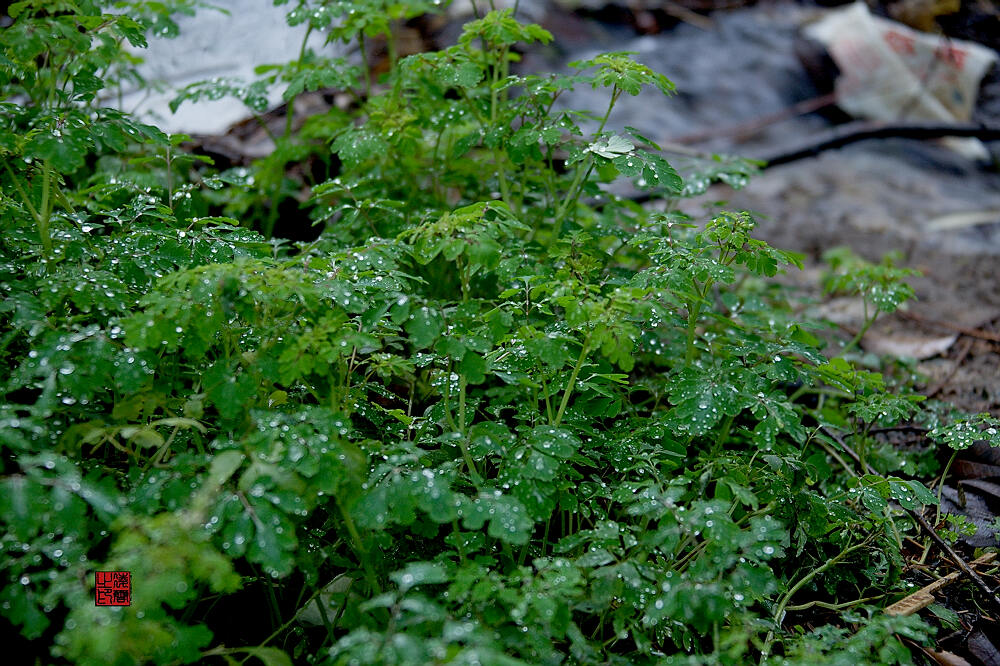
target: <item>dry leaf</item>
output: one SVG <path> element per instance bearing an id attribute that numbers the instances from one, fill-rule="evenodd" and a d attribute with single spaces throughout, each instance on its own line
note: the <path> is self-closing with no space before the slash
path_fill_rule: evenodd
<path id="1" fill-rule="evenodd" d="M 930 337 L 922 334 L 905 331 L 895 331 L 890 334 L 881 333 L 876 331 L 870 331 L 861 343 L 865 350 L 881 355 L 912 358 L 922 360 L 943 354 L 955 343 L 958 338 L 957 334 Z"/>

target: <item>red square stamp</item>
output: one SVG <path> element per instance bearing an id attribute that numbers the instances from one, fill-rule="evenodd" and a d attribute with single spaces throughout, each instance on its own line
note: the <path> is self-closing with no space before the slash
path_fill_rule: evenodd
<path id="1" fill-rule="evenodd" d="M 96 576 L 96 606 L 129 606 L 131 602 L 131 573 L 126 571 L 97 571 Z"/>

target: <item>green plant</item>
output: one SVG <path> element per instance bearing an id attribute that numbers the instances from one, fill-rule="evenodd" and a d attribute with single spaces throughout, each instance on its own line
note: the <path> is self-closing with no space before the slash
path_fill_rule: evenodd
<path id="1" fill-rule="evenodd" d="M 900 305 L 914 296 L 913 289 L 903 280 L 917 274 L 916 270 L 895 268 L 896 255 L 886 255 L 879 264 L 873 264 L 857 256 L 848 248 L 841 247 L 826 252 L 823 258 L 831 267 L 823 285 L 827 292 L 861 296 L 865 313 L 862 326 L 855 336 L 846 344 L 840 353 L 845 353 L 859 343 L 881 313 L 893 313 Z"/>
<path id="2" fill-rule="evenodd" d="M 80 663 L 291 663 L 736 663 L 777 658 L 809 663 L 910 663 L 907 648 L 894 634 L 922 642 L 929 629 L 919 620 L 870 615 L 863 604 L 901 592 L 902 538 L 917 529 L 898 509 L 936 503 L 918 479 L 872 474 L 846 463 L 834 430 L 869 452 L 872 425 L 900 422 L 918 411 L 919 397 L 837 356 L 831 359 L 770 277 L 801 259 L 754 238 L 750 213 L 719 211 L 704 226 L 676 212 L 676 200 L 713 178 L 740 185 L 753 168 L 747 162 L 710 161 L 688 187 L 651 140 L 609 128 L 616 101 L 648 87 L 670 94 L 672 83 L 621 52 L 578 63 L 570 75 L 512 75 L 517 46 L 552 36 L 494 10 L 467 24 L 456 46 L 398 59 L 379 83 L 341 61 L 319 61 L 304 48 L 296 62 L 262 69 L 263 81 L 244 89 L 225 83 L 190 88 L 185 98 L 236 92 L 253 102 L 266 85 L 283 83 L 289 105 L 302 90 L 334 85 L 352 88 L 358 109 L 317 118 L 297 133 L 289 123 L 274 155 L 247 171 L 218 172 L 158 131 L 48 82 L 84 67 L 92 56 L 82 40 L 54 66 L 16 41 L 61 35 L 63 22 L 140 37 L 153 24 L 101 16 L 95 3 L 66 4 L 56 23 L 39 3 L 17 14 L 13 32 L 3 32 L 6 121 L 0 143 L 9 167 L 0 177 L 2 358 L 11 368 L 0 407 L 5 564 L 1 614 L 49 658 Z M 338 40 L 392 36 L 388 21 L 429 9 L 425 4 L 299 2 L 288 17 Z M 321 237 L 296 246 L 270 241 L 277 198 L 305 188 Z M 900 272 L 886 267 L 848 269 L 835 286 L 860 290 L 880 309 L 908 297 Z M 133 571 L 137 603 L 114 611 L 92 605 L 92 573 L 97 568 Z M 285 166 L 317 151 L 326 141 L 340 166 L 324 183 L 287 179 Z M 554 110 L 565 90 L 587 84 L 607 90 L 608 106 L 596 112 Z M 668 205 L 656 211 L 610 194 L 601 186 L 623 176 Z M 73 140 L 59 143 L 58 122 L 75 118 Z M 816 631 L 796 628 L 815 607 L 830 613 L 808 616 Z"/>

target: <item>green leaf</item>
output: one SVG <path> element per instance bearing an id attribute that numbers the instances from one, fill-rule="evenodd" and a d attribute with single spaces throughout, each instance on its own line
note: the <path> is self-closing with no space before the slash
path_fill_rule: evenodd
<path id="1" fill-rule="evenodd" d="M 917 509 L 919 505 L 937 506 L 937 497 L 919 481 L 913 480 L 906 480 L 895 477 L 888 477 L 889 497 L 908 509 Z"/>
<path id="2" fill-rule="evenodd" d="M 483 493 L 473 501 L 469 507 L 462 510 L 463 524 L 467 529 L 479 529 L 489 520 L 488 534 L 493 537 L 515 545 L 523 545 L 527 542 L 534 524 L 521 503 L 515 498 L 503 495 L 499 490 L 491 493 Z"/>
<path id="3" fill-rule="evenodd" d="M 587 69 L 597 66 L 598 70 L 593 76 L 593 86 L 614 87 L 633 95 L 638 95 L 644 85 L 652 85 L 665 94 L 673 93 L 674 85 L 667 77 L 652 70 L 648 67 L 634 61 L 631 57 L 635 52 L 613 52 L 600 55 L 590 60 L 573 62 L 569 63 L 571 67 L 579 69 Z"/>
<path id="4" fill-rule="evenodd" d="M 209 483 L 211 488 L 216 489 L 222 486 L 235 472 L 242 464 L 245 459 L 245 455 L 238 451 L 232 450 L 228 450 L 219 453 L 213 458 L 209 472 Z"/>
<path id="5" fill-rule="evenodd" d="M 487 364 L 485 359 L 481 356 L 471 351 L 467 351 L 458 366 L 458 371 L 465 376 L 467 383 L 471 385 L 476 385 L 481 384 L 486 381 Z"/>
<path id="6" fill-rule="evenodd" d="M 259 660 L 266 666 L 292 666 L 293 661 L 285 651 L 275 647 L 258 646 L 239 648 L 239 652 L 245 653 L 248 657 L 253 657 Z"/>
<path id="7" fill-rule="evenodd" d="M 42 130 L 32 134 L 24 149 L 26 155 L 43 162 L 49 162 L 53 168 L 61 172 L 70 173 L 80 168 L 91 146 L 87 134 L 78 130 L 54 130 L 47 131 Z"/>
<path id="8" fill-rule="evenodd" d="M 585 150 L 585 152 L 591 152 L 602 157 L 609 159 L 613 159 L 622 155 L 631 154 L 635 147 L 631 142 L 617 135 L 614 135 L 590 144 Z"/>
<path id="9" fill-rule="evenodd" d="M 246 373 L 236 374 L 228 365 L 219 363 L 213 366 L 205 375 L 205 384 L 206 396 L 218 411 L 221 417 L 229 421 L 237 419 L 243 415 L 251 405 L 251 399 L 256 394 L 257 386 L 252 377 Z"/>
<path id="10" fill-rule="evenodd" d="M 753 403 L 744 392 L 744 386 L 749 380 L 749 373 L 739 369 L 720 370 L 716 369 L 686 368 L 672 377 L 668 383 L 670 399 L 675 406 L 669 413 L 669 422 L 676 431 L 696 436 L 705 434 L 725 416 L 734 416 Z"/>
<path id="11" fill-rule="evenodd" d="M 1000 419 L 996 419 L 986 412 L 976 415 L 960 419 L 949 425 L 936 427 L 928 433 L 928 437 L 946 445 L 955 450 L 962 450 L 970 447 L 978 441 L 985 441 L 989 446 L 1000 447 Z"/>
<path id="12" fill-rule="evenodd" d="M 262 565 L 267 573 L 280 576 L 291 572 L 295 561 L 293 553 L 297 545 L 294 528 L 285 516 L 274 507 L 259 501 L 252 501 L 252 515 L 255 527 L 254 536 L 248 547 L 247 555 L 250 560 Z"/>
<path id="13" fill-rule="evenodd" d="M 444 583 L 450 580 L 447 569 L 442 563 L 430 562 L 412 562 L 403 569 L 390 574 L 390 578 L 398 585 L 403 593 L 418 585 Z"/>
<path id="14" fill-rule="evenodd" d="M 444 329 L 444 322 L 440 312 L 424 305 L 412 313 L 404 324 L 404 328 L 409 336 L 411 342 L 417 350 L 431 346 Z"/>
<path id="15" fill-rule="evenodd" d="M 632 154 L 615 156 L 613 162 L 615 166 L 623 175 L 634 178 L 639 186 L 645 189 L 663 189 L 672 194 L 679 194 L 683 187 L 683 180 L 673 167 L 663 158 L 642 150 L 636 150 Z"/>
<path id="16" fill-rule="evenodd" d="M 356 86 L 361 72 L 357 67 L 348 65 L 344 59 L 340 58 L 326 59 L 307 68 L 293 73 L 287 78 L 288 86 L 281 97 L 287 102 L 293 99 L 304 91 L 313 91 L 325 88 L 337 90 L 347 90 Z"/>

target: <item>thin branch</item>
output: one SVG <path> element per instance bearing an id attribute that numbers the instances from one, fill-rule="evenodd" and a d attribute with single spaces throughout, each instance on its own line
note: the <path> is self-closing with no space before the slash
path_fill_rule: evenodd
<path id="1" fill-rule="evenodd" d="M 803 145 L 758 158 L 767 163 L 767 168 L 814 156 L 825 151 L 842 147 L 863 140 L 887 138 L 933 139 L 948 137 L 969 137 L 987 141 L 1000 140 L 1000 126 L 970 123 L 966 124 L 893 124 L 862 122 L 854 122 L 838 127 Z"/>
<path id="2" fill-rule="evenodd" d="M 979 575 L 936 531 L 927 521 L 920 512 L 901 507 L 928 535 L 931 539 L 958 567 L 986 597 L 995 610 L 1000 612 L 1000 599 L 993 590 Z M 857 453 L 838 435 L 824 426 L 822 431 L 836 441 L 849 456 L 868 474 L 878 474 L 869 464 L 863 463 Z"/>
<path id="3" fill-rule="evenodd" d="M 981 339 L 993 342 L 1000 342 L 1000 333 L 990 331 L 982 330 L 983 327 L 988 325 L 1000 318 L 1000 314 L 995 314 L 984 320 L 977 325 L 970 327 L 962 326 L 951 322 L 929 319 L 914 313 L 901 311 L 897 310 L 897 314 L 903 318 L 929 326 L 943 328 L 953 330 L 970 337 Z"/>

